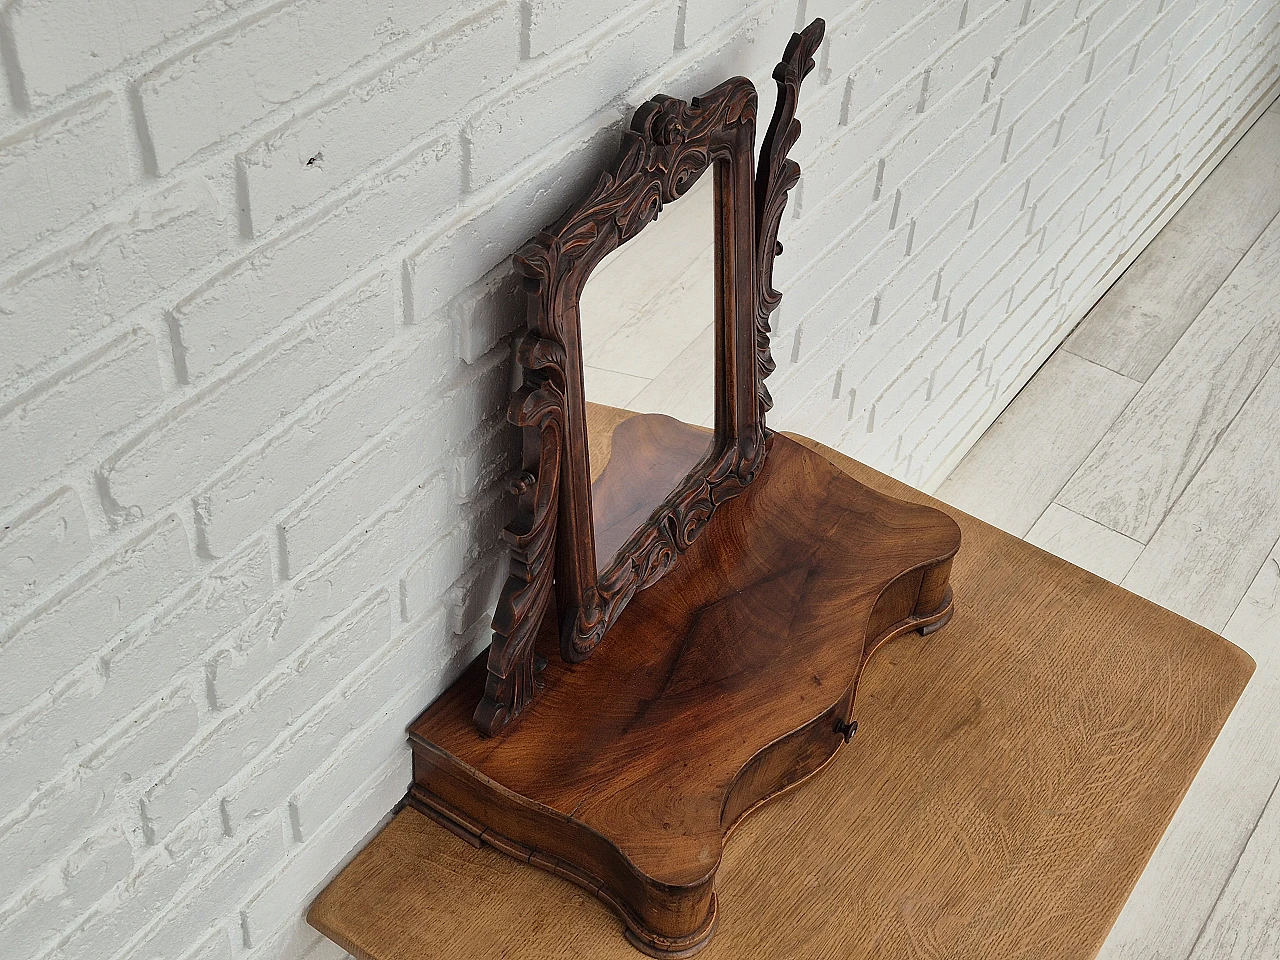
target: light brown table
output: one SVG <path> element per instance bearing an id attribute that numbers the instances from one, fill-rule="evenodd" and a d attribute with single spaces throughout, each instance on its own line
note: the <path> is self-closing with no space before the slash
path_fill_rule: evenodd
<path id="1" fill-rule="evenodd" d="M 730 838 L 719 877 L 720 927 L 703 958 L 877 958 L 1084 960 L 1094 956 L 1252 671 L 1252 659 L 1222 638 L 985 523 L 945 507 L 960 523 L 965 539 L 951 576 L 959 610 L 949 626 L 926 639 L 912 634 L 885 645 L 867 667 L 857 698 L 858 735 L 825 770 L 748 818 Z M 423 960 L 427 958 L 637 958 L 618 921 L 596 900 L 566 881 L 487 849 L 475 849 L 415 811 L 405 809 L 315 900 L 309 922 L 353 954 L 368 960 Z M 938 502 L 816 443 L 804 440 L 870 486 L 911 501 Z"/>

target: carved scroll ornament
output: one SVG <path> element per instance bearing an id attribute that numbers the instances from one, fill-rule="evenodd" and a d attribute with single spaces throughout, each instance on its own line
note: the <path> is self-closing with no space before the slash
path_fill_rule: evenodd
<path id="1" fill-rule="evenodd" d="M 505 532 L 512 551 L 511 570 L 496 611 L 485 694 L 474 716 L 481 733 L 493 735 L 518 716 L 537 691 L 535 640 L 544 617 L 555 608 L 562 658 L 575 663 L 588 657 L 634 594 L 662 577 L 704 529 L 718 505 L 742 492 L 762 467 L 770 443 L 763 416 L 773 403 L 763 382 L 775 367 L 769 351 L 769 317 L 782 298 L 772 285 L 773 260 L 782 249 L 776 239 L 788 193 L 798 180 L 800 167 L 786 156 L 801 131 L 794 114 L 801 82 L 814 67 L 813 55 L 824 33 L 821 19 L 793 37 L 774 75 L 780 96 L 754 177 L 752 158 L 757 101 L 755 88 L 746 78 L 733 78 L 690 102 L 659 95 L 638 108 L 614 159 L 586 197 L 514 255 L 528 298 L 528 330 L 517 353 L 524 380 L 510 405 L 509 418 L 524 430 L 524 466 L 515 486 L 520 498 L 517 515 Z M 622 547 L 610 567 L 597 577 L 592 521 L 578 303 L 588 276 L 604 257 L 657 218 L 664 205 L 678 199 L 709 169 L 716 175 L 716 237 L 718 274 L 716 441 L 709 458 L 682 483 Z"/>

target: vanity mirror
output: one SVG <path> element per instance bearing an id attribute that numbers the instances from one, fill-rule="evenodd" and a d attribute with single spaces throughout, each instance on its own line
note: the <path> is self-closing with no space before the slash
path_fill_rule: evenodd
<path id="1" fill-rule="evenodd" d="M 763 378 L 768 373 L 767 314 L 759 311 L 761 264 L 753 160 L 757 95 L 750 81 L 736 77 L 689 102 L 659 95 L 638 109 L 613 162 L 586 197 L 521 249 L 514 258 L 529 293 L 528 331 L 517 352 L 526 382 L 512 402 L 512 420 L 526 428 L 524 470 L 517 482 L 522 512 L 510 529 L 514 567 L 496 614 L 486 693 L 474 717 L 481 732 L 493 735 L 522 711 L 536 691 L 536 637 L 554 599 L 560 654 L 569 663 L 587 658 L 636 592 L 655 583 L 699 535 L 717 507 L 749 485 L 766 455 Z M 693 416 L 710 423 L 711 432 L 661 413 L 628 419 L 606 440 L 612 452 L 607 466 L 592 475 L 587 391 L 593 386 L 615 401 L 624 391 L 622 375 L 637 389 L 628 400 L 685 412 L 678 399 L 688 392 Z M 788 84 L 797 91 L 821 34 L 820 24 L 794 40 Z M 762 169 L 765 190 L 780 194 L 778 217 L 795 178 L 782 151 L 779 164 Z M 712 347 L 692 381 L 677 368 L 697 364 L 699 345 Z M 702 406 L 695 388 L 709 377 L 714 390 Z"/>
<path id="2" fill-rule="evenodd" d="M 528 300 L 528 329 L 516 352 L 524 376 L 508 410 L 525 437 L 517 514 L 506 530 L 512 568 L 494 615 L 492 645 L 409 729 L 415 767 L 408 802 L 470 843 L 488 845 L 580 885 L 616 911 L 635 947 L 655 957 L 688 957 L 712 938 L 717 916 L 715 882 L 728 832 L 745 814 L 819 770 L 853 734 L 857 679 L 879 645 L 907 631 L 933 632 L 954 610 L 948 578 L 960 531 L 945 513 L 872 491 L 803 443 L 768 430 L 769 316 L 782 298 L 771 283 L 779 223 L 800 169 L 787 155 L 799 135 L 796 100 L 824 32 L 820 19 L 792 38 L 774 74 L 779 98 L 756 164 L 753 156 L 757 95 L 749 80 L 734 78 L 687 102 L 659 95 L 638 109 L 613 161 L 583 198 L 515 255 Z"/>
<path id="3" fill-rule="evenodd" d="M 699 177 L 680 199 L 664 207 L 652 224 L 604 258 L 587 279 L 580 302 L 585 394 L 588 403 L 671 417 L 690 424 L 714 427 L 716 302 L 715 293 L 715 194 L 713 174 Z M 598 473 L 593 459 L 593 477 Z"/>
<path id="4" fill-rule="evenodd" d="M 590 275 L 579 299 L 596 572 L 605 578 L 625 545 L 659 506 L 715 449 L 714 432 L 681 429 L 682 423 L 714 428 L 716 303 L 715 290 L 714 176 L 708 171 L 637 236 L 607 255 Z M 648 414 L 619 423 L 615 458 L 614 425 L 605 423 L 603 407 L 621 408 Z"/>

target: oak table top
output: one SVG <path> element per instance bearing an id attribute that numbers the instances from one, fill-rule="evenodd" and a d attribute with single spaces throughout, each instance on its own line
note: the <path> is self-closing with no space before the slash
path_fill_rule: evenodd
<path id="1" fill-rule="evenodd" d="M 1253 670 L 1251 658 L 1226 640 L 1006 533 L 948 507 L 965 538 L 951 575 L 958 609 L 948 628 L 925 638 L 912 633 L 888 643 L 869 661 L 857 697 L 858 736 L 810 781 L 747 817 L 729 839 L 717 883 L 722 892 L 718 933 L 701 956 L 708 958 L 1016 958 L 1086 960 L 1097 950 Z M 416 811 L 405 809 L 319 894 L 309 922 L 359 958 L 386 960 L 433 957 L 518 958 L 638 958 L 611 912 L 571 883 L 486 848 L 476 849 Z M 867 485 L 902 499 L 935 504 L 932 499 L 814 442 L 797 438 Z"/>

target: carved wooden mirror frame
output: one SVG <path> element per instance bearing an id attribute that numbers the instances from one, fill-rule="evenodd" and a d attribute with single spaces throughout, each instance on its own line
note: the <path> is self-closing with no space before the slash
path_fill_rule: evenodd
<path id="1" fill-rule="evenodd" d="M 800 168 L 786 156 L 801 131 L 795 113 L 800 84 L 811 70 L 824 27 L 819 19 L 793 38 L 774 73 L 779 98 L 752 177 L 757 94 L 749 79 L 734 78 L 689 102 L 659 95 L 638 108 L 613 161 L 586 197 L 522 248 L 514 257 L 528 297 L 528 331 L 516 351 L 524 381 L 513 397 L 507 416 L 523 430 L 523 465 L 513 488 L 520 497 L 516 516 L 504 533 L 512 549 L 511 569 L 495 613 L 484 697 L 474 712 L 481 733 L 493 735 L 522 711 L 536 693 L 538 661 L 534 640 L 555 599 L 561 655 L 569 663 L 586 659 L 635 593 L 660 579 L 704 529 L 718 505 L 745 490 L 763 465 L 770 441 L 764 418 L 772 402 L 763 380 L 775 369 L 769 350 L 769 317 L 782 298 L 772 285 L 773 260 L 781 250 L 776 238 L 788 193 L 798 180 Z M 589 276 L 603 258 L 655 220 L 664 205 L 681 197 L 710 167 L 715 175 L 716 357 L 715 440 L 706 457 L 624 544 L 609 567 L 597 576 L 578 299 Z"/>

